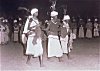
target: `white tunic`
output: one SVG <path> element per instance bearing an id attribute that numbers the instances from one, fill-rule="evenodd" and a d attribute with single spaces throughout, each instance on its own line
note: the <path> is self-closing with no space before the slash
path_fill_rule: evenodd
<path id="1" fill-rule="evenodd" d="M 92 38 L 92 23 L 90 22 L 91 23 L 87 23 L 86 26 L 87 29 L 86 34 L 87 39 L 88 38 Z"/>
<path id="2" fill-rule="evenodd" d="M 27 27 L 28 28 L 29 19 L 33 17 L 31 16 L 29 16 L 26 21 L 24 28 L 23 33 L 27 33 L 28 31 Z M 26 44 L 27 40 L 27 36 L 26 38 L 25 34 L 22 34 L 21 38 L 22 36 L 22 43 L 25 44 Z"/>
<path id="3" fill-rule="evenodd" d="M 92 31 L 89 29 L 87 29 L 86 34 L 87 39 L 88 38 L 92 38 Z"/>
<path id="4" fill-rule="evenodd" d="M 32 32 L 32 34 L 28 36 L 28 40 L 27 40 L 27 49 L 26 49 L 26 55 L 34 55 L 34 57 L 36 57 L 39 56 L 43 54 L 43 48 L 42 48 L 42 40 L 41 40 L 41 37 L 37 38 L 37 40 L 36 40 L 36 44 L 33 44 L 33 40 L 34 39 L 36 34 L 35 34 L 35 32 Z M 36 22 L 32 21 L 32 23 L 30 24 L 30 27 L 34 26 L 40 23 L 38 22 L 38 20 L 35 20 Z M 35 28 L 32 28 L 35 29 Z M 37 23 L 36 22 L 37 22 Z M 28 30 L 29 31 L 29 30 Z"/>
<path id="5" fill-rule="evenodd" d="M 18 41 L 18 32 L 19 28 L 18 27 L 14 27 L 14 41 Z"/>
<path id="6" fill-rule="evenodd" d="M 5 27 L 1 25 L 0 26 L 0 44 L 4 44 L 6 42 L 4 41 L 5 37 L 4 39 L 5 33 L 4 34 Z"/>
<path id="7" fill-rule="evenodd" d="M 6 24 L 5 28 L 6 26 L 5 37 L 5 42 L 8 42 L 9 40 L 8 33 L 9 35 L 9 28 Z"/>
<path id="8" fill-rule="evenodd" d="M 94 36 L 99 36 L 99 32 L 98 25 L 97 23 L 94 23 Z"/>
<path id="9" fill-rule="evenodd" d="M 79 28 L 79 38 L 84 38 L 84 30 L 82 26 Z"/>

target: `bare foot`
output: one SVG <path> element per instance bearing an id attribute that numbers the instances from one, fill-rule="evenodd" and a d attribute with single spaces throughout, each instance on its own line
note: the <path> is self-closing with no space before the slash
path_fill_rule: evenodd
<path id="1" fill-rule="evenodd" d="M 26 64 L 31 65 L 30 61 L 27 61 Z"/>
<path id="2" fill-rule="evenodd" d="M 44 64 L 40 64 L 40 67 L 44 67 Z"/>
<path id="3" fill-rule="evenodd" d="M 58 58 L 59 60 L 59 62 L 63 62 L 62 58 Z"/>

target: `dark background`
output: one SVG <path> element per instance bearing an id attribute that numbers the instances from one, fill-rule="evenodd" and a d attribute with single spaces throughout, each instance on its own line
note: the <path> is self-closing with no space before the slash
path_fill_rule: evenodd
<path id="1" fill-rule="evenodd" d="M 67 14 L 69 14 L 71 16 L 79 16 L 87 18 L 88 17 L 100 17 L 100 0 L 57 0 L 57 4 L 56 6 L 58 11 L 61 12 L 62 12 L 62 7 L 61 9 L 62 5 L 67 5 L 68 10 Z M 49 8 L 51 4 L 50 4 L 49 0 L 0 0 L 0 15 L 3 16 L 7 17 L 10 16 L 16 16 L 14 17 L 19 16 L 21 16 L 26 14 L 26 13 L 19 10 L 18 11 L 18 7 L 22 6 L 27 8 L 31 10 L 31 9 L 35 7 L 39 8 L 40 11 L 41 9 L 40 14 L 42 14 L 42 12 L 46 14 L 46 10 L 47 12 Z"/>

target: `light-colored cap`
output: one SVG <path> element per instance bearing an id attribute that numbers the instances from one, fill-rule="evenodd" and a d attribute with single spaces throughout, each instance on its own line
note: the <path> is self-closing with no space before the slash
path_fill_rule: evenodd
<path id="1" fill-rule="evenodd" d="M 19 18 L 19 21 L 23 19 Z"/>
<path id="2" fill-rule="evenodd" d="M 14 23 L 18 22 L 16 21 L 18 20 L 14 20 Z"/>
<path id="3" fill-rule="evenodd" d="M 51 14 L 52 18 L 53 16 L 57 16 L 58 14 L 58 12 L 54 11 L 52 11 Z"/>
<path id="4" fill-rule="evenodd" d="M 8 22 L 7 18 L 6 20 L 5 18 L 5 22 Z"/>
<path id="5" fill-rule="evenodd" d="M 5 22 L 5 20 L 1 21 L 4 22 Z"/>
<path id="6" fill-rule="evenodd" d="M 88 19 L 88 21 L 91 21 L 91 19 Z"/>
<path id="7" fill-rule="evenodd" d="M 97 17 L 96 19 L 95 17 L 95 21 L 98 21 Z"/>
<path id="8" fill-rule="evenodd" d="M 64 15 L 63 21 L 64 20 L 69 20 L 70 18 L 70 16 L 68 15 Z"/>
<path id="9" fill-rule="evenodd" d="M 31 11 L 31 15 L 32 15 L 37 12 L 38 12 L 38 9 L 37 8 L 33 8 Z"/>

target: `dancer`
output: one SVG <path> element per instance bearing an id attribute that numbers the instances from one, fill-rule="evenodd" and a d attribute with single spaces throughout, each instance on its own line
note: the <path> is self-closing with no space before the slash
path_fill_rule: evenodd
<path id="1" fill-rule="evenodd" d="M 31 10 L 31 16 L 28 18 L 28 20 L 26 21 L 27 22 L 26 24 L 29 24 L 26 27 L 27 30 L 26 31 L 27 31 L 27 37 L 28 37 L 28 40 L 27 41 L 26 55 L 28 55 L 28 58 L 27 58 L 27 63 L 30 63 L 30 60 L 33 55 L 34 57 L 39 57 L 39 61 L 40 61 L 40 66 L 43 66 L 43 59 L 42 56 L 43 56 L 42 39 L 41 39 L 41 29 L 40 29 L 40 25 L 37 16 L 38 16 L 38 9 L 35 8 Z M 28 21 L 28 22 L 27 21 Z"/>

